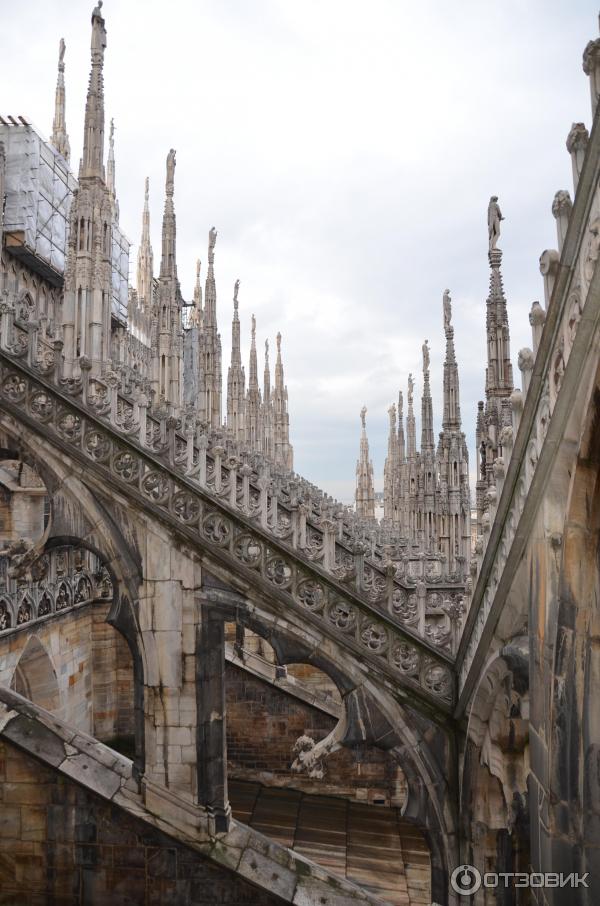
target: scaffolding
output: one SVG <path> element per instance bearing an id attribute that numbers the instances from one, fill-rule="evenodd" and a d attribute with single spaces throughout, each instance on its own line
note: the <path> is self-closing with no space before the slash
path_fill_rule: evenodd
<path id="1" fill-rule="evenodd" d="M 71 199 L 77 184 L 63 157 L 48 144 L 24 118 L 0 117 L 0 140 L 4 145 L 6 157 L 4 228 L 4 242 L 11 253 L 20 258 L 32 269 L 57 286 L 62 285 L 66 258 L 68 221 Z"/>
<path id="2" fill-rule="evenodd" d="M 117 223 L 113 222 L 112 227 L 112 316 L 120 325 L 125 326 L 127 322 L 129 287 L 129 258 L 130 242 Z"/>
<path id="3" fill-rule="evenodd" d="M 55 286 L 63 286 L 67 246 L 70 204 L 78 184 L 64 159 L 24 117 L 0 117 L 0 142 L 4 143 L 6 162 L 4 227 L 4 243 L 10 253 L 21 259 L 32 270 L 42 276 Z M 111 258 L 112 264 L 112 316 L 121 326 L 127 323 L 130 242 L 118 224 L 113 221 Z"/>

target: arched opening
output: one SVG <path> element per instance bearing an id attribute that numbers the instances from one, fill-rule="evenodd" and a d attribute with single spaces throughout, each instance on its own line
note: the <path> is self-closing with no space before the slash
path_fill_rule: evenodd
<path id="1" fill-rule="evenodd" d="M 135 750 L 134 670 L 132 655 L 127 642 L 120 632 L 106 621 L 111 604 L 94 606 L 91 616 L 91 662 L 90 666 L 92 679 L 91 699 L 93 735 L 112 748 L 134 760 Z"/>
<path id="2" fill-rule="evenodd" d="M 137 568 L 127 542 L 101 510 L 87 488 L 74 481 L 74 488 L 64 488 L 64 465 L 50 455 L 38 461 L 39 446 L 33 433 L 22 429 L 15 438 L 11 423 L 0 426 L 0 467 L 13 462 L 43 476 L 43 524 L 46 530 L 35 550 L 26 542 L 27 589 L 32 595 L 31 620 L 36 620 L 35 631 L 48 651 L 52 652 L 61 699 L 59 717 L 96 736 L 134 759 L 136 773 L 142 774 L 145 762 L 144 707 L 144 676 L 147 664 L 143 647 L 127 595 L 118 592 L 136 585 Z M 18 626 L 17 619 L 20 604 L 28 605 L 21 578 L 8 577 L 8 586 L 0 597 L 0 682 L 10 683 L 15 662 L 15 630 L 19 635 L 17 650 L 25 643 L 27 632 L 34 628 L 27 620 Z M 94 527 L 83 548 L 77 535 L 58 534 L 50 523 L 50 498 L 52 502 L 52 515 L 73 512 L 74 502 Z M 0 572 L 23 545 L 19 543 L 16 547 L 0 535 Z M 78 621 L 86 645 L 80 656 L 72 657 L 73 650 L 80 651 L 68 629 Z M 61 626 L 65 635 L 51 644 L 49 638 Z M 130 744 L 133 735 L 135 739 L 135 755 Z M 69 523 L 63 519 L 61 525 L 63 532 Z M 69 682 L 73 694 L 65 695 Z M 59 667 L 58 656 L 64 657 Z"/>
<path id="3" fill-rule="evenodd" d="M 348 724 L 341 693 L 331 677 L 312 663 L 300 661 L 281 666 L 274 647 L 246 628 L 242 635 L 234 622 L 226 626 L 226 657 L 227 749 L 229 798 L 234 817 L 287 847 L 327 867 L 390 903 L 405 904 L 431 902 L 431 859 L 429 845 L 422 831 L 402 814 L 407 802 L 407 780 L 395 753 L 364 742 L 341 744 Z M 311 762 L 311 751 L 334 735 L 339 727 L 338 742 Z"/>
<path id="4" fill-rule="evenodd" d="M 60 696 L 56 674 L 49 656 L 37 637 L 33 636 L 29 640 L 20 658 L 15 670 L 11 684 L 12 689 L 37 705 L 49 711 L 56 711 L 60 706 Z"/>
<path id="5" fill-rule="evenodd" d="M 502 655 L 492 662 L 481 679 L 471 707 L 463 764 L 461 815 L 464 859 L 483 873 L 489 871 L 516 872 L 527 871 L 530 863 L 529 828 L 527 805 L 527 778 L 529 770 L 529 708 L 528 663 L 526 651 L 512 645 L 502 649 Z"/>

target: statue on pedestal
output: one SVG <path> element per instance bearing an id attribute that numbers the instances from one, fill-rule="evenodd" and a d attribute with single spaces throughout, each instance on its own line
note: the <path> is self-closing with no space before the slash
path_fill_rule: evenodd
<path id="1" fill-rule="evenodd" d="M 500 223 L 504 218 L 499 207 L 497 196 L 492 196 L 489 203 L 488 210 L 488 225 L 489 251 L 493 251 L 497 248 L 497 244 L 500 234 Z"/>
<path id="2" fill-rule="evenodd" d="M 423 362 L 423 371 L 428 373 L 430 365 L 430 355 L 428 345 L 428 340 L 426 339 L 423 344 L 422 348 Z"/>
<path id="3" fill-rule="evenodd" d="M 450 291 L 446 289 L 443 295 L 443 311 L 444 327 L 444 331 L 447 332 L 451 324 L 452 312 L 451 300 L 450 295 Z"/>

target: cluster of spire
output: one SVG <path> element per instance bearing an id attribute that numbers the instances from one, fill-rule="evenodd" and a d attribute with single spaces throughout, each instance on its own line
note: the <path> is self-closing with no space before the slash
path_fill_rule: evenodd
<path id="1" fill-rule="evenodd" d="M 272 390 L 266 341 L 263 391 L 258 384 L 256 348 L 256 322 L 253 315 L 248 389 L 241 361 L 238 280 L 234 286 L 231 364 L 228 372 L 226 423 L 222 419 L 222 347 L 217 321 L 217 292 L 214 266 L 217 232 L 213 226 L 208 235 L 208 267 L 203 295 L 198 260 L 193 303 L 188 307 L 182 297 L 177 271 L 175 208 L 174 204 L 176 153 L 172 148 L 167 155 L 161 257 L 158 279 L 154 275 L 154 259 L 150 236 L 149 179 L 145 181 L 142 232 L 138 255 L 136 289 L 130 288 L 126 325 L 117 321 L 112 310 L 112 237 L 119 218 L 116 184 L 114 123 L 111 119 L 106 170 L 104 164 L 104 105 L 103 72 L 106 32 L 101 0 L 92 12 L 91 69 L 86 101 L 83 154 L 80 163 L 78 184 L 71 205 L 62 325 L 66 378 L 76 378 L 82 367 L 89 367 L 92 376 L 120 370 L 137 389 L 148 394 L 151 405 L 192 414 L 211 431 L 225 429 L 241 447 L 262 454 L 287 470 L 293 469 L 293 451 L 289 441 L 288 397 L 281 355 L 281 334 L 277 334 L 277 357 L 274 386 Z M 68 163 L 71 149 L 66 129 L 64 68 L 65 41 L 60 40 L 54 123 L 51 142 Z M 188 319 L 184 319 L 184 309 L 191 308 Z"/>
<path id="2" fill-rule="evenodd" d="M 408 377 L 408 408 L 406 420 L 406 446 L 405 438 L 402 391 L 398 397 L 398 407 L 394 404 L 388 409 L 389 421 L 388 451 L 384 469 L 384 511 L 382 525 L 387 530 L 388 538 L 406 542 L 411 550 L 445 555 L 450 573 L 465 577 L 469 562 L 470 544 L 470 507 L 468 453 L 465 437 L 461 430 L 458 370 L 455 357 L 450 294 L 446 289 L 443 299 L 444 327 L 446 339 L 446 356 L 444 364 L 444 405 L 443 428 L 436 448 L 433 424 L 433 410 L 430 382 L 430 352 L 427 339 L 423 344 L 423 391 L 421 403 L 421 445 L 417 451 L 414 406 L 414 384 L 412 373 Z M 359 459 L 357 465 L 356 509 L 358 517 L 369 522 L 375 519 L 375 500 L 372 464 L 369 459 L 365 422 L 366 408 L 361 411 L 362 429 Z"/>
<path id="3" fill-rule="evenodd" d="M 222 430 L 222 346 L 217 321 L 217 295 L 214 265 L 217 230 L 209 230 L 207 275 L 203 295 L 198 260 L 192 311 L 184 324 L 184 303 L 177 274 L 174 195 L 176 154 L 173 149 L 167 154 L 161 261 L 158 279 L 154 277 L 149 208 L 149 182 L 146 178 L 136 289 L 130 289 L 127 325 L 115 323 L 112 310 L 112 235 L 118 223 L 113 120 L 110 127 L 106 172 L 104 165 L 104 103 L 103 72 L 106 32 L 101 0 L 92 12 L 91 70 L 86 101 L 83 153 L 71 209 L 62 322 L 66 378 L 76 378 L 83 364 L 95 375 L 119 368 L 150 394 L 152 404 L 194 413 L 210 430 Z M 424 552 L 441 552 L 459 572 L 467 561 L 471 543 L 468 453 L 461 425 L 458 370 L 455 354 L 450 293 L 446 290 L 442 299 L 446 351 L 444 366 L 442 428 L 436 449 L 430 381 L 430 353 L 427 339 L 423 345 L 423 382 L 420 450 L 416 443 L 413 377 L 409 375 L 405 436 L 402 392 L 388 411 L 390 422 L 387 456 L 384 469 L 384 525 L 395 537 Z M 238 444 L 292 470 L 293 452 L 289 440 L 288 400 L 281 355 L 281 335 L 277 334 L 277 358 L 272 389 L 267 339 L 262 392 L 258 379 L 255 318 L 252 314 L 248 386 L 240 356 L 239 279 L 234 285 L 231 360 L 227 375 L 226 430 Z M 488 493 L 495 483 L 494 463 L 502 454 L 502 429 L 510 423 L 510 398 L 513 388 L 507 310 L 500 269 L 502 252 L 497 246 L 502 218 L 496 195 L 488 206 L 490 289 L 487 301 L 487 359 L 485 401 L 479 402 L 476 432 L 479 465 L 476 492 L 477 526 L 480 535 Z M 374 483 L 363 407 L 360 452 L 356 470 L 356 513 L 364 523 L 375 523 Z M 52 144 L 69 161 L 64 72 L 65 42 L 60 42 Z"/>
<path id="4" fill-rule="evenodd" d="M 443 293 L 443 321 L 446 345 L 443 373 L 443 404 L 442 429 L 435 449 L 429 367 L 430 359 L 428 340 L 423 343 L 423 383 L 420 450 L 417 451 L 413 397 L 415 385 L 411 374 L 408 378 L 408 406 L 405 441 L 402 392 L 398 398 L 398 407 L 390 406 L 388 451 L 384 469 L 384 513 L 382 523 L 390 540 L 403 541 L 416 551 L 444 554 L 451 571 L 465 577 L 471 549 L 471 519 L 467 444 L 461 426 L 458 366 L 455 353 L 450 292 Z M 513 385 L 508 317 L 501 272 L 502 251 L 497 246 L 502 218 L 497 196 L 492 196 L 488 209 L 490 288 L 486 304 L 487 362 L 485 384 L 485 401 L 479 401 L 476 428 L 476 441 L 479 463 L 476 491 L 477 536 L 482 536 L 484 513 L 488 507 L 491 489 L 495 487 L 495 463 L 502 454 L 503 429 L 511 426 L 511 396 Z M 359 457 L 356 469 L 356 510 L 358 517 L 367 524 L 375 523 L 375 497 L 373 477 L 363 408 L 361 415 L 362 426 Z"/>

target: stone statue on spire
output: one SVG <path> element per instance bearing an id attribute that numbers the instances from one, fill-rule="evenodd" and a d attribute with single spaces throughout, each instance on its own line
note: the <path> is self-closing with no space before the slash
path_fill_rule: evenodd
<path id="1" fill-rule="evenodd" d="M 360 412 L 360 415 L 362 426 L 363 431 L 366 430 L 366 421 L 367 407 L 363 405 L 363 406 Z"/>
<path id="2" fill-rule="evenodd" d="M 446 334 L 451 325 L 452 311 L 452 307 L 450 293 L 449 289 L 445 289 L 443 296 L 443 312 L 444 330 Z"/>
<path id="3" fill-rule="evenodd" d="M 414 393 L 414 381 L 411 373 L 409 373 L 408 378 L 408 406 L 410 409 L 413 405 Z"/>
<path id="4" fill-rule="evenodd" d="M 235 282 L 234 287 L 234 297 L 233 295 L 234 306 L 237 310 L 238 304 L 238 294 L 240 285 L 240 281 L 238 278 Z"/>
<path id="5" fill-rule="evenodd" d="M 98 0 L 98 4 L 94 9 L 92 13 L 92 37 L 91 46 L 92 56 L 96 53 L 102 54 L 106 48 L 107 44 L 107 39 L 105 26 L 101 11 L 102 7 L 102 0 Z"/>
<path id="6" fill-rule="evenodd" d="M 489 251 L 493 251 L 497 249 L 497 244 L 500 234 L 500 223 L 504 218 L 498 204 L 498 196 L 492 195 L 488 207 L 488 227 Z"/>
<path id="7" fill-rule="evenodd" d="M 430 355 L 428 345 L 428 340 L 426 339 L 422 345 L 423 365 L 423 371 L 428 373 L 430 365 Z"/>
<path id="8" fill-rule="evenodd" d="M 217 234 L 216 229 L 212 226 L 209 232 L 209 253 L 213 253 L 216 242 Z"/>
<path id="9" fill-rule="evenodd" d="M 167 156 L 166 171 L 166 194 L 172 196 L 174 193 L 174 179 L 176 160 L 175 161 L 176 151 L 171 148 Z"/>
<path id="10" fill-rule="evenodd" d="M 58 68 L 60 72 L 64 72 L 65 65 L 64 60 L 65 56 L 66 46 L 64 39 L 65 38 L 61 38 L 59 44 L 59 57 Z"/>

